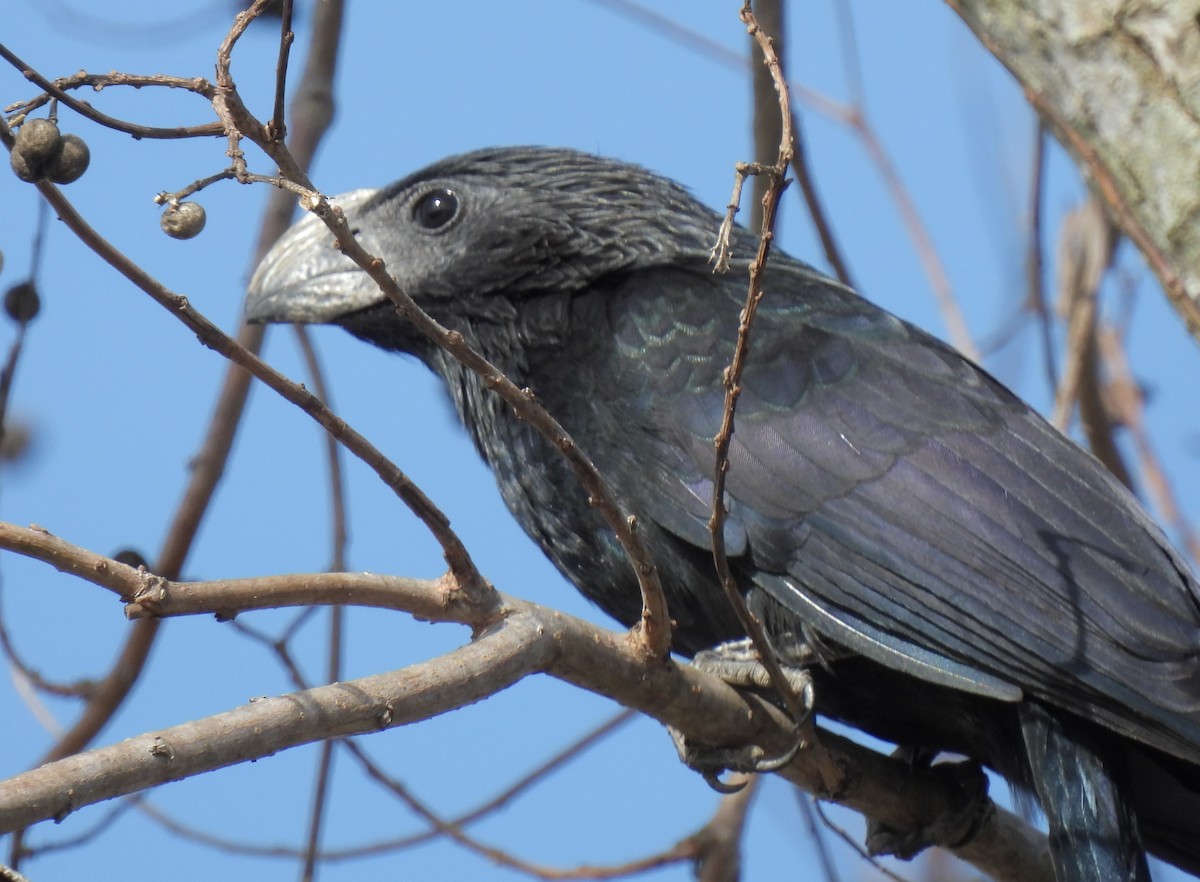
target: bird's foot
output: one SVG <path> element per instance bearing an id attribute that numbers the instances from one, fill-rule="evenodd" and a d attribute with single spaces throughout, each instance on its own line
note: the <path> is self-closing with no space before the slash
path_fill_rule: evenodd
<path id="1" fill-rule="evenodd" d="M 771 757 L 758 745 L 744 745 L 735 747 L 719 748 L 691 743 L 679 730 L 667 727 L 681 761 L 690 768 L 700 773 L 711 788 L 722 794 L 736 793 L 745 787 L 746 781 L 731 784 L 724 781 L 720 777 L 724 772 L 731 771 L 745 774 L 775 772 L 790 763 L 805 743 L 802 733 L 797 729 L 795 742 L 782 754 Z"/>
<path id="2" fill-rule="evenodd" d="M 758 745 L 745 745 L 719 748 L 691 743 L 679 730 L 668 727 L 681 761 L 690 768 L 701 773 L 711 787 L 721 793 L 732 793 L 742 789 L 746 783 L 729 784 L 721 780 L 720 775 L 726 771 L 745 773 L 765 773 L 779 770 L 792 761 L 805 741 L 798 722 L 794 744 L 780 755 L 770 756 Z M 769 673 L 759 659 L 750 639 L 729 642 L 696 654 L 692 661 L 693 666 L 719 677 L 736 688 L 770 690 L 773 686 Z M 786 666 L 781 668 L 790 686 L 801 699 L 806 718 L 813 708 L 813 685 L 811 677 L 805 668 Z"/>
<path id="3" fill-rule="evenodd" d="M 982 768 L 974 762 L 945 762 L 930 766 L 934 756 L 908 748 L 898 748 L 892 755 L 914 765 L 929 766 L 929 770 L 952 782 L 958 795 L 955 808 L 925 823 L 906 829 L 892 827 L 870 818 L 867 819 L 866 848 L 872 856 L 890 855 L 908 861 L 930 846 L 955 847 L 966 843 L 977 833 L 995 807 L 988 796 L 988 780 Z"/>
<path id="4" fill-rule="evenodd" d="M 759 659 L 755 646 L 748 637 L 739 640 L 723 643 L 709 650 L 704 650 L 696 654 L 692 660 L 692 666 L 719 677 L 736 688 L 752 688 L 768 690 L 773 688 L 769 672 Z M 797 665 L 789 660 L 789 664 L 780 666 L 784 676 L 795 693 L 800 696 L 806 710 L 812 710 L 812 679 L 801 659 Z"/>

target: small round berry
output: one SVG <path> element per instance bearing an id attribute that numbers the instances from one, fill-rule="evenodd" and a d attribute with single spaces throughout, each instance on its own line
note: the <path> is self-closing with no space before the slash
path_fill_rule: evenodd
<path id="1" fill-rule="evenodd" d="M 62 139 L 55 121 L 44 118 L 36 118 L 24 122 L 15 136 L 15 150 L 19 150 L 31 168 L 43 170 L 57 157 L 62 148 Z"/>
<path id="2" fill-rule="evenodd" d="M 14 173 L 20 180 L 31 183 L 41 179 L 40 169 L 30 163 L 24 154 L 18 149 L 14 148 L 10 154 L 10 165 Z"/>
<path id="3" fill-rule="evenodd" d="M 13 321 L 24 324 L 36 317 L 40 309 L 40 299 L 36 287 L 32 281 L 25 281 L 9 288 L 5 293 L 3 302 L 5 311 Z"/>
<path id="4" fill-rule="evenodd" d="M 169 236 L 179 239 L 189 239 L 197 235 L 203 230 L 206 220 L 205 210 L 200 204 L 192 202 L 181 202 L 173 204 L 168 203 L 161 216 L 160 223 L 162 228 Z"/>
<path id="5" fill-rule="evenodd" d="M 88 168 L 90 161 L 90 151 L 85 141 L 80 137 L 74 134 L 67 134 L 62 136 L 62 148 L 57 158 L 50 164 L 47 174 L 52 181 L 58 184 L 67 184 L 79 179 Z"/>

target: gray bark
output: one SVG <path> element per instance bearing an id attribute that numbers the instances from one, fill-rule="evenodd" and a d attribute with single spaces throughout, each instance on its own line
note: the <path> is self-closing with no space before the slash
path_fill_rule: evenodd
<path id="1" fill-rule="evenodd" d="M 1077 163 L 1123 232 L 1136 244 L 1194 337 L 1200 338 L 1200 0 L 946 0 L 987 47 L 1020 81 L 1030 102 Z"/>

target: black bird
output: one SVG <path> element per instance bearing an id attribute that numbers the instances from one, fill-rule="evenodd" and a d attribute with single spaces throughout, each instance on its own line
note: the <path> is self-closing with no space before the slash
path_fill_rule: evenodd
<path id="1" fill-rule="evenodd" d="M 778 250 L 765 273 L 766 294 L 754 326 L 730 457 L 726 543 L 735 575 L 783 648 L 803 638 L 824 648 L 829 661 L 815 668 L 817 711 L 904 746 L 966 754 L 1037 794 L 1049 821 L 1056 871 L 1063 882 L 1149 878 L 1142 848 L 1200 875 L 1200 589 L 1185 563 L 1132 497 L 1101 465 L 960 353 Z M 530 387 L 598 467 L 640 526 L 662 575 L 679 651 L 688 654 L 743 636 L 714 575 L 707 531 L 716 432 L 723 409 L 722 371 L 730 360 L 746 286 L 745 271 L 714 274 L 708 260 L 721 219 L 677 184 L 632 165 L 561 149 L 495 148 L 446 159 L 381 190 L 356 190 L 339 201 L 359 239 L 428 313 L 463 336 L 518 384 Z M 412 330 L 367 276 L 332 247 L 332 235 L 313 217 L 285 234 L 254 275 L 246 310 L 250 320 L 333 323 L 382 348 L 415 355 L 440 376 L 516 519 L 571 582 L 609 614 L 629 626 L 641 610 L 632 571 L 557 453 L 457 362 Z M 744 270 L 757 242 L 740 228 L 733 234 L 734 268 Z"/>

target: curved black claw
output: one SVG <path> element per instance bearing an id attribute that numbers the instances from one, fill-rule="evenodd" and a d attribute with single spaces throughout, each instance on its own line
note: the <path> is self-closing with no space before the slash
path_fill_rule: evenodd
<path id="1" fill-rule="evenodd" d="M 721 780 L 720 775 L 727 771 L 743 773 L 768 773 L 780 770 L 791 763 L 805 743 L 804 732 L 798 727 L 795 732 L 795 742 L 782 754 L 772 757 L 765 756 L 765 752 L 758 745 L 746 745 L 729 748 L 716 748 L 693 744 L 678 730 L 668 728 L 681 760 L 690 768 L 701 773 L 707 783 L 716 791 L 723 794 L 733 793 L 745 786 L 744 782 L 731 784 Z"/>
<path id="2" fill-rule="evenodd" d="M 729 795 L 737 793 L 744 789 L 748 785 L 748 780 L 743 780 L 738 782 L 728 783 L 719 779 L 720 771 L 702 771 L 704 779 L 711 789 L 723 795 Z"/>
<path id="3" fill-rule="evenodd" d="M 795 741 L 784 753 L 774 758 L 760 760 L 753 771 L 759 773 L 766 773 L 778 771 L 791 763 L 805 743 L 804 731 L 798 725 L 794 732 Z M 806 713 L 811 713 L 811 704 L 806 700 L 805 705 Z"/>

